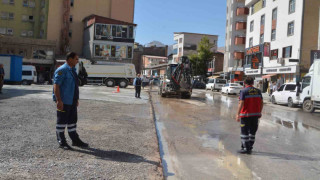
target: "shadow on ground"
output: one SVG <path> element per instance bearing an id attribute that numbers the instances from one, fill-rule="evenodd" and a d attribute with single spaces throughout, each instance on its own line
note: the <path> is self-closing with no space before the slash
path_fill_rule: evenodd
<path id="1" fill-rule="evenodd" d="M 135 163 L 139 163 L 144 162 L 161 167 L 160 162 L 151 161 L 147 160 L 143 157 L 138 155 L 133 154 L 124 152 L 114 150 L 108 151 L 103 150 L 94 148 L 84 148 L 80 149 L 73 149 L 73 151 L 74 151 L 89 155 L 92 155 L 99 159 L 113 161 L 122 162 Z"/>
<path id="2" fill-rule="evenodd" d="M 2 92 L 2 94 L 0 94 L 0 102 L 1 104 L 1 100 L 8 99 L 16 97 L 23 96 L 30 94 L 35 94 L 47 92 L 48 91 L 42 90 L 35 90 L 19 89 L 3 89 Z"/>

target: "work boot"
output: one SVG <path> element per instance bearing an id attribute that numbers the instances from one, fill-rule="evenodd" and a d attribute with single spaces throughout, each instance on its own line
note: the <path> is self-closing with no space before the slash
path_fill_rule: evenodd
<path id="1" fill-rule="evenodd" d="M 72 150 L 74 149 L 70 146 L 65 142 L 66 143 L 63 143 L 59 144 L 59 148 L 66 150 Z"/>
<path id="2" fill-rule="evenodd" d="M 83 147 L 89 147 L 89 146 L 88 144 L 83 142 L 79 137 L 79 136 L 76 131 L 71 131 L 73 132 L 68 132 L 70 137 L 72 141 L 72 146 Z"/>

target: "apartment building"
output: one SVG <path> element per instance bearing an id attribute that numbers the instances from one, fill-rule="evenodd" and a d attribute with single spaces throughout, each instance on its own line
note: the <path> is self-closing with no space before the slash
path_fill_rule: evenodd
<path id="1" fill-rule="evenodd" d="M 105 17 L 94 15 L 92 15 L 87 17 L 83 20 L 84 22 L 83 52 L 84 58 L 91 59 L 97 61 L 121 62 L 128 63 L 132 63 L 133 56 L 133 52 L 135 37 L 135 30 L 136 24 L 131 23 L 117 20 Z"/>
<path id="2" fill-rule="evenodd" d="M 214 47 L 210 50 L 215 51 L 217 51 L 218 36 L 217 35 L 201 34 L 197 33 L 179 32 L 174 32 L 174 41 L 176 41 L 176 44 L 173 45 L 173 60 L 174 62 L 178 62 L 180 57 L 183 56 L 187 56 L 192 54 L 197 53 L 197 48 L 198 44 L 204 36 L 208 37 L 209 41 L 213 44 Z"/>
<path id="3" fill-rule="evenodd" d="M 104 17 L 117 20 L 126 22 L 133 23 L 134 17 L 134 8 L 135 0 L 89 0 L 51 0 L 49 3 L 50 11 L 49 9 L 48 28 L 48 40 L 53 40 L 57 42 L 56 47 L 56 53 L 59 55 L 64 55 L 68 51 L 73 51 L 82 56 L 83 41 L 83 37 L 84 29 L 83 20 L 87 17 L 93 14 Z"/>
<path id="4" fill-rule="evenodd" d="M 300 79 L 309 69 L 311 63 L 311 51 L 318 49 L 318 40 L 319 28 L 319 14 L 320 0 L 246 0 L 245 5 L 251 10 L 247 20 L 246 49 L 244 70 L 245 68 L 245 74 L 256 77 L 256 83 L 263 84 L 265 88 L 268 81 L 276 81 L 281 83 L 288 82 L 294 82 Z"/>
<path id="5" fill-rule="evenodd" d="M 1 0 L 0 5 L 0 34 L 2 35 L 14 37 L 20 37 L 42 39 L 46 39 L 48 19 L 48 10 L 49 0 Z"/>
<path id="6" fill-rule="evenodd" d="M 247 16 L 249 13 L 249 9 L 245 5 L 245 0 L 227 0 L 227 8 L 226 25 L 225 46 L 224 67 L 224 71 L 227 75 L 228 79 L 239 81 L 243 79 L 243 67 L 246 36 L 247 24 Z"/>
<path id="7" fill-rule="evenodd" d="M 143 55 L 142 58 L 142 75 L 147 77 L 151 77 L 155 76 L 157 77 L 161 75 L 164 75 L 167 63 L 168 63 L 168 59 L 167 57 L 157 56 Z"/>

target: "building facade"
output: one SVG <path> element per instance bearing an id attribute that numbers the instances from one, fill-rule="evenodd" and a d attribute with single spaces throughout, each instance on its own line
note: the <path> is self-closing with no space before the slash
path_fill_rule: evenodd
<path id="1" fill-rule="evenodd" d="M 61 55 L 65 55 L 65 51 L 73 51 L 82 56 L 83 40 L 83 34 L 84 30 L 83 25 L 83 19 L 93 14 L 100 16 L 118 20 L 126 22 L 133 23 L 134 17 L 134 8 L 135 0 L 97 0 L 93 1 L 83 0 L 51 0 L 49 6 L 50 8 L 48 17 L 48 40 L 52 40 L 56 41 L 56 54 Z"/>
<path id="2" fill-rule="evenodd" d="M 18 37 L 40 39 L 46 39 L 47 37 L 48 14 L 49 0 L 2 0 L 0 3 L 0 34 L 5 36 Z"/>
<path id="3" fill-rule="evenodd" d="M 108 18 L 95 15 L 92 15 L 87 17 L 83 20 L 84 22 L 83 50 L 83 57 L 88 59 L 97 61 L 102 60 L 112 62 L 117 62 L 132 63 L 133 55 L 134 42 L 135 34 L 134 35 L 136 24 L 131 23 Z"/>
<path id="4" fill-rule="evenodd" d="M 164 70 L 158 67 L 160 66 L 158 65 L 166 65 L 164 66 L 163 66 L 165 70 L 165 68 L 168 62 L 168 58 L 166 57 L 157 56 L 143 55 L 142 58 L 142 66 L 143 72 L 142 70 L 142 75 L 148 77 L 159 77 L 159 76 L 164 74 Z"/>
<path id="5" fill-rule="evenodd" d="M 242 80 L 243 72 L 243 68 L 245 45 L 246 40 L 247 20 L 247 16 L 249 13 L 249 9 L 245 5 L 245 0 L 227 0 L 227 9 L 226 24 L 225 47 L 224 66 L 224 70 L 232 82 L 234 79 L 238 80 Z"/>
<path id="6" fill-rule="evenodd" d="M 210 76 L 216 76 L 218 73 L 220 77 L 221 72 L 222 73 L 223 73 L 224 57 L 224 53 L 218 52 L 219 51 L 215 52 L 214 52 L 212 60 L 209 61 L 208 66 L 208 71 L 207 75 Z"/>
<path id="7" fill-rule="evenodd" d="M 246 50 L 244 70 L 246 75 L 256 76 L 256 83 L 261 84 L 265 87 L 267 82 L 276 81 L 278 84 L 286 82 L 294 82 L 300 79 L 301 76 L 308 71 L 311 63 L 311 51 L 317 49 L 318 45 L 318 40 L 313 37 L 318 37 L 319 31 L 319 11 L 320 1 L 316 0 L 246 0 L 245 5 L 251 10 L 247 20 Z"/>
<path id="8" fill-rule="evenodd" d="M 175 32 L 174 35 L 174 41 L 176 41 L 176 44 L 173 45 L 173 60 L 174 62 L 178 62 L 181 56 L 186 56 L 197 53 L 197 47 L 202 38 L 206 36 L 213 45 L 212 51 L 217 51 L 218 37 L 217 35 L 201 34 L 196 33 L 180 32 Z"/>

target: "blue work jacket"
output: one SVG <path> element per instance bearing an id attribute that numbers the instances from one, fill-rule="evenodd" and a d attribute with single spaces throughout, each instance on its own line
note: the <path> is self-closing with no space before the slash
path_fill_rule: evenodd
<path id="1" fill-rule="evenodd" d="M 75 91 L 75 83 L 76 77 L 74 77 L 72 71 L 76 71 L 75 70 L 74 66 L 72 69 L 67 63 L 65 63 L 56 70 L 54 74 L 54 84 L 55 84 L 59 85 L 60 91 L 60 96 L 63 103 L 63 104 L 72 105 L 74 101 Z M 53 100 L 56 101 L 56 98 L 53 91 Z"/>

